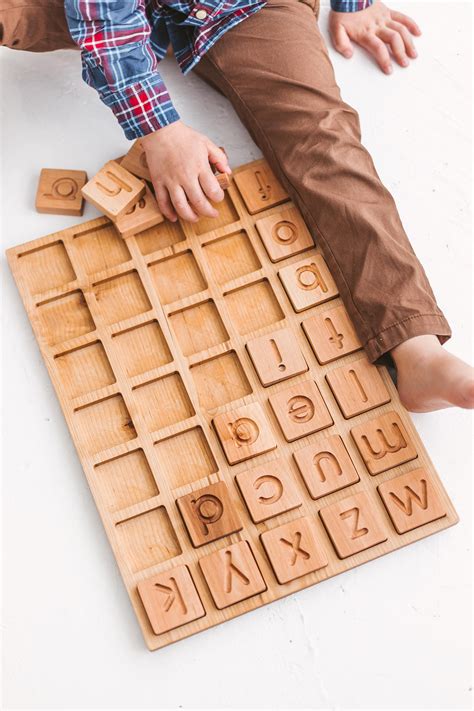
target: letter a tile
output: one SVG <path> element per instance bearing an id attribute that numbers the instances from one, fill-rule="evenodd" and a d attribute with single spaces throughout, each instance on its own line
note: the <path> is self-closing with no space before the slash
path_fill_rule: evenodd
<path id="1" fill-rule="evenodd" d="M 166 572 L 155 575 L 138 583 L 138 591 L 154 633 L 158 635 L 204 616 L 205 612 L 187 565 L 172 568 Z"/>
<path id="2" fill-rule="evenodd" d="M 416 458 L 417 452 L 397 412 L 392 411 L 364 423 L 351 429 L 351 434 L 370 474 L 375 475 Z"/>
<path id="3" fill-rule="evenodd" d="M 335 283 L 322 256 L 316 253 L 305 259 L 282 269 L 278 272 L 281 280 L 295 311 L 300 312 L 317 304 L 330 300 L 339 294 Z"/>
<path id="4" fill-rule="evenodd" d="M 396 530 L 401 534 L 438 519 L 446 516 L 446 509 L 440 495 L 440 487 L 430 477 L 429 473 L 422 467 L 379 485 L 378 490 Z"/>
<path id="5" fill-rule="evenodd" d="M 281 459 L 277 459 L 261 466 L 242 472 L 236 476 L 236 481 L 245 501 L 253 522 L 258 523 L 272 517 L 300 506 L 302 502 L 298 493 L 293 476 L 289 470 L 288 464 Z"/>
<path id="6" fill-rule="evenodd" d="M 262 543 L 269 558 L 277 579 L 280 585 L 320 569 L 328 565 L 328 561 L 321 544 L 317 539 L 318 533 L 315 522 L 312 517 L 306 516 L 261 534 Z"/>
<path id="7" fill-rule="evenodd" d="M 222 482 L 217 482 L 186 495 L 178 498 L 176 502 L 194 547 L 199 547 L 211 541 L 218 539 L 242 529 L 242 525 L 230 497 L 226 484 Z"/>
<path id="8" fill-rule="evenodd" d="M 264 592 L 267 588 L 256 562 L 248 541 L 242 541 L 205 556 L 199 560 L 199 564 L 207 583 L 216 607 L 222 609 L 255 595 Z"/>
<path id="9" fill-rule="evenodd" d="M 377 511 L 372 500 L 366 492 L 360 492 L 321 509 L 319 513 L 339 557 L 343 559 L 387 540 L 381 515 Z"/>
<path id="10" fill-rule="evenodd" d="M 226 413 L 222 413 L 213 419 L 214 426 L 229 464 L 235 464 L 276 448 L 276 443 L 260 404 L 252 403 Z"/>
<path id="11" fill-rule="evenodd" d="M 345 418 L 348 419 L 386 403 L 390 402 L 390 395 L 376 366 L 371 364 L 365 357 L 330 371 L 325 377 Z"/>

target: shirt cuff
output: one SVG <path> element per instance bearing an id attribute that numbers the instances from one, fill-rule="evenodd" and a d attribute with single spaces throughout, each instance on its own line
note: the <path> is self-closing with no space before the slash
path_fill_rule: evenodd
<path id="1" fill-rule="evenodd" d="M 331 9 L 336 12 L 356 12 L 367 8 L 371 6 L 376 0 L 331 0 Z"/>
<path id="2" fill-rule="evenodd" d="M 160 76 L 156 76 L 131 85 L 119 91 L 100 91 L 100 96 L 103 102 L 112 110 L 123 130 L 127 139 L 135 139 L 156 131 L 180 119 L 180 116 L 173 105 L 166 87 Z"/>

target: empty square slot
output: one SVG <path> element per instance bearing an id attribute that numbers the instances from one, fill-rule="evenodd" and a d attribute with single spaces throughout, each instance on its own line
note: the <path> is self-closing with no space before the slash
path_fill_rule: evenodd
<path id="1" fill-rule="evenodd" d="M 181 554 L 181 548 L 165 507 L 161 506 L 117 524 L 115 528 L 118 541 L 118 546 L 131 571 L 135 573 L 145 569 Z"/>
<path id="2" fill-rule="evenodd" d="M 143 373 L 171 362 L 172 358 L 167 342 L 157 321 L 153 321 L 143 325 L 135 327 L 113 335 L 113 342 L 117 349 L 123 366 L 128 376 L 132 377 Z"/>
<path id="3" fill-rule="evenodd" d="M 143 451 L 139 449 L 100 464 L 94 468 L 94 478 L 93 483 L 94 489 L 109 511 L 114 512 L 141 502 L 158 495 L 159 491 L 147 460 Z"/>
<path id="4" fill-rule="evenodd" d="M 243 335 L 256 331 L 283 319 L 284 315 L 271 286 L 267 279 L 260 281 L 224 294 L 230 315 L 239 333 Z"/>
<path id="5" fill-rule="evenodd" d="M 155 447 L 160 475 L 166 480 L 172 489 L 178 488 L 209 476 L 218 471 L 217 464 L 201 427 L 197 427 L 172 437 L 156 442 Z"/>
<path id="6" fill-rule="evenodd" d="M 212 410 L 222 405 L 244 397 L 253 391 L 236 353 L 233 351 L 198 364 L 190 369 L 195 383 L 200 405 L 206 410 Z"/>
<path id="7" fill-rule="evenodd" d="M 76 276 L 65 247 L 62 241 L 58 241 L 18 255 L 22 269 L 22 275 L 25 280 L 28 287 L 33 294 L 43 292 L 66 284 L 76 279 Z"/>
<path id="8" fill-rule="evenodd" d="M 37 306 L 44 336 L 49 345 L 53 345 L 67 341 L 95 330 L 95 325 L 83 294 L 80 290 L 42 303 Z"/>
<path id="9" fill-rule="evenodd" d="M 216 218 L 205 217 L 201 217 L 197 223 L 195 223 L 194 228 L 197 234 L 202 234 L 222 227 L 232 223 L 238 221 L 239 217 L 231 198 L 228 192 L 224 191 L 224 199 L 218 203 L 212 203 L 214 207 L 219 213 Z"/>
<path id="10" fill-rule="evenodd" d="M 233 234 L 214 240 L 203 245 L 204 253 L 206 256 L 214 277 L 219 284 L 222 284 L 258 270 L 261 268 L 261 264 L 248 237 L 246 232 L 242 230 Z"/>
<path id="11" fill-rule="evenodd" d="M 179 344 L 184 355 L 188 356 L 203 351 L 228 340 L 229 336 L 227 332 L 214 302 L 210 300 L 195 306 L 170 314 L 169 318 Z"/>
<path id="12" fill-rule="evenodd" d="M 133 271 L 93 284 L 94 294 L 103 319 L 107 325 L 127 319 L 151 309 L 151 305 L 137 272 Z"/>
<path id="13" fill-rule="evenodd" d="M 177 372 L 165 377 L 140 386 L 133 389 L 133 395 L 148 429 L 152 431 L 166 427 L 187 419 L 195 414 L 193 407 L 190 401 L 181 377 Z"/>
<path id="14" fill-rule="evenodd" d="M 159 224 L 141 232 L 134 237 L 142 254 L 145 255 L 161 250 L 172 245 L 185 240 L 185 236 L 180 224 L 170 222 L 166 220 Z"/>
<path id="15" fill-rule="evenodd" d="M 62 384 L 69 397 L 73 398 L 115 383 L 115 377 L 105 351 L 101 342 L 97 341 L 93 343 L 55 356 L 55 361 Z"/>
<path id="16" fill-rule="evenodd" d="M 127 261 L 131 258 L 127 245 L 123 239 L 116 230 L 113 224 L 109 222 L 93 229 L 74 235 L 74 245 L 76 249 L 76 253 L 82 264 L 84 271 L 88 274 L 92 274 L 100 272 Z"/>
<path id="17" fill-rule="evenodd" d="M 149 265 L 151 275 L 156 289 L 162 303 L 168 304 L 207 289 L 207 285 L 194 256 L 190 250 L 185 252 Z"/>
<path id="18" fill-rule="evenodd" d="M 118 394 L 78 409 L 74 412 L 74 426 L 78 434 L 80 445 L 84 447 L 88 454 L 93 454 L 133 439 L 137 436 L 134 426 L 127 408 L 122 396 Z"/>

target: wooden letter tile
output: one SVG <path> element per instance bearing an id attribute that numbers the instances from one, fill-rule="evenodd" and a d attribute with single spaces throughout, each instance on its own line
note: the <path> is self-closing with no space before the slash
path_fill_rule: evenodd
<path id="1" fill-rule="evenodd" d="M 314 254 L 305 259 L 283 268 L 278 273 L 294 309 L 297 313 L 323 302 L 330 300 L 339 294 L 335 283 L 322 256 L 318 254 Z"/>
<path id="2" fill-rule="evenodd" d="M 273 395 L 268 399 L 282 430 L 286 440 L 290 442 L 333 425 L 333 420 L 316 384 L 311 380 L 305 380 Z"/>
<path id="3" fill-rule="evenodd" d="M 202 617 L 206 614 L 187 566 L 182 565 L 141 581 L 138 585 L 138 591 L 154 633 L 158 635 Z"/>
<path id="4" fill-rule="evenodd" d="M 123 238 L 126 238 L 150 228 L 164 221 L 164 218 L 158 207 L 158 205 L 150 189 L 146 185 L 145 194 L 120 217 L 116 220 L 116 227 Z"/>
<path id="5" fill-rule="evenodd" d="M 419 468 L 382 484 L 377 487 L 395 528 L 400 535 L 445 516 L 446 509 L 441 497 L 440 487 L 433 481 L 427 469 Z"/>
<path id="6" fill-rule="evenodd" d="M 333 492 L 352 485 L 359 481 L 359 477 L 351 458 L 340 436 L 333 435 L 326 438 L 322 438 L 317 441 L 306 446 L 294 453 L 294 458 L 311 497 L 316 500 Z"/>
<path id="7" fill-rule="evenodd" d="M 416 458 L 417 452 L 397 412 L 392 411 L 365 422 L 351 429 L 351 434 L 370 474 L 375 475 Z"/>
<path id="8" fill-rule="evenodd" d="M 302 252 L 314 246 L 314 241 L 304 221 L 297 210 L 292 207 L 282 211 L 260 219 L 256 221 L 256 226 L 262 240 L 269 256 L 272 262 L 277 262 L 288 257 Z"/>
<path id="9" fill-rule="evenodd" d="M 242 541 L 205 556 L 199 560 L 199 565 L 205 578 L 216 607 L 222 609 L 255 595 L 262 593 L 267 589 L 265 582 L 260 572 L 249 544 L 247 541 Z"/>
<path id="10" fill-rule="evenodd" d="M 258 523 L 287 511 L 301 506 L 301 500 L 295 482 L 287 464 L 280 458 L 264 465 L 242 472 L 236 476 L 236 480 L 246 504 L 253 522 Z"/>
<path id="11" fill-rule="evenodd" d="M 365 357 L 328 372 L 326 378 L 345 418 L 348 419 L 362 413 L 389 402 L 390 395 L 376 366 L 371 364 Z"/>
<path id="12" fill-rule="evenodd" d="M 327 566 L 328 561 L 321 544 L 317 539 L 318 532 L 313 517 L 306 516 L 261 534 L 261 541 L 269 558 L 279 584 L 283 584 Z"/>
<path id="13" fill-rule="evenodd" d="M 260 404 L 253 403 L 231 411 L 217 415 L 213 420 L 213 423 L 229 464 L 233 465 L 276 448 L 276 443 Z"/>
<path id="14" fill-rule="evenodd" d="M 366 492 L 360 492 L 319 510 L 320 515 L 339 557 L 343 559 L 387 540 L 382 517 L 374 507 L 374 503 Z"/>
<path id="15" fill-rule="evenodd" d="M 36 197 L 36 208 L 37 212 L 42 213 L 66 215 L 79 216 L 83 214 L 83 198 L 81 190 L 87 181 L 87 175 L 85 171 L 50 169 L 42 169 L 40 175 Z"/>
<path id="16" fill-rule="evenodd" d="M 238 172 L 233 176 L 247 208 L 248 212 L 252 215 L 289 200 L 288 195 L 266 162 L 262 160 L 246 170 Z"/>
<path id="17" fill-rule="evenodd" d="M 115 220 L 125 214 L 129 208 L 145 194 L 145 183 L 134 176 L 117 163 L 110 160 L 82 189 L 82 193 L 86 200 L 90 202 L 111 219 Z"/>
<path id="18" fill-rule="evenodd" d="M 137 177 L 141 178 L 148 181 L 151 181 L 151 177 L 146 158 L 146 154 L 140 139 L 137 139 L 132 146 L 126 155 L 121 159 L 120 163 L 122 167 Z"/>
<path id="19" fill-rule="evenodd" d="M 247 348 L 262 385 L 266 387 L 300 374 L 308 370 L 308 366 L 299 348 L 293 332 L 288 327 L 248 341 Z"/>
<path id="20" fill-rule="evenodd" d="M 320 364 L 325 364 L 343 356 L 358 350 L 362 347 L 344 306 L 338 307 L 318 312 L 302 322 L 303 329 Z"/>
<path id="21" fill-rule="evenodd" d="M 226 484 L 222 482 L 217 482 L 186 495 L 178 498 L 176 502 L 194 547 L 199 547 L 211 541 L 218 539 L 242 529 L 242 525 L 230 497 Z"/>

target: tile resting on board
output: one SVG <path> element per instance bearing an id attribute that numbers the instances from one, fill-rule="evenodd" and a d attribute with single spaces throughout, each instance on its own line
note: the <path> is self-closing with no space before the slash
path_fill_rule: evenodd
<path id="1" fill-rule="evenodd" d="M 132 227 L 125 240 L 106 216 L 8 250 L 10 264 L 148 647 L 155 650 L 321 581 L 450 526 L 458 518 L 386 370 L 368 363 L 328 268 L 296 208 L 264 160 L 237 168 L 215 219 Z M 139 141 L 113 172 L 119 183 L 104 175 L 114 221 L 130 208 L 130 193 L 119 180 L 137 181 L 139 194 L 145 177 Z"/>

